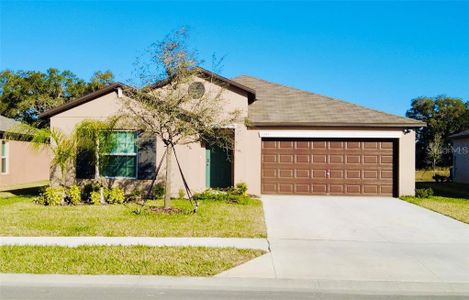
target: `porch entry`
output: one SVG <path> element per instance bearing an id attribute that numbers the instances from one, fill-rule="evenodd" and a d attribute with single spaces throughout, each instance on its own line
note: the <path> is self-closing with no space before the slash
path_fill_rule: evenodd
<path id="1" fill-rule="evenodd" d="M 224 188 L 229 187 L 233 185 L 232 158 L 232 151 L 224 149 L 218 146 L 214 145 L 206 145 L 206 186 L 209 188 Z"/>

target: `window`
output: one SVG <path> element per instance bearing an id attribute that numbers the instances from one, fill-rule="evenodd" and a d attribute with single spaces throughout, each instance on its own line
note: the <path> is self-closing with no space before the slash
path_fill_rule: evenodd
<path id="1" fill-rule="evenodd" d="M 1 169 L 0 167 L 1 174 L 7 174 L 8 172 L 8 165 L 7 167 L 8 159 L 8 145 L 6 141 L 1 141 L 1 163 Z"/>
<path id="2" fill-rule="evenodd" d="M 105 156 L 101 172 L 104 177 L 109 177 L 114 178 L 118 177 L 129 178 L 137 178 L 137 147 L 136 143 L 137 137 L 135 132 L 129 131 L 117 131 L 112 133 L 112 137 L 114 144 L 109 154 Z"/>

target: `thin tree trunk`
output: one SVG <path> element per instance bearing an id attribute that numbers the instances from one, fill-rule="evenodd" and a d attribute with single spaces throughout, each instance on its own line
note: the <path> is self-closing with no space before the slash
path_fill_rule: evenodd
<path id="1" fill-rule="evenodd" d="M 99 137 L 98 137 L 96 142 L 95 159 L 96 160 L 95 167 L 95 178 L 98 183 L 100 186 L 99 190 L 100 194 L 100 203 L 102 204 L 106 204 L 106 202 L 104 198 L 104 190 L 102 186 L 101 187 L 100 176 L 100 170 L 99 151 L 100 150 L 99 147 L 100 147 L 99 142 Z"/>
<path id="2" fill-rule="evenodd" d="M 167 209 L 171 208 L 171 195 L 172 187 L 171 189 L 172 183 L 172 178 L 171 174 L 172 166 L 172 145 L 168 144 L 166 148 L 166 172 L 165 191 L 164 204 L 164 208 Z"/>

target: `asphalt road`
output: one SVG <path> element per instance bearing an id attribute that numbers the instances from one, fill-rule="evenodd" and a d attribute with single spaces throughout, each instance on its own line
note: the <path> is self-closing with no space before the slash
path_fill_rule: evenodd
<path id="1" fill-rule="evenodd" d="M 176 288 L 120 287 L 47 287 L 2 286 L 0 292 L 0 299 L 5 300 L 66 300 L 79 300 L 88 299 L 111 300 L 132 299 L 130 300 L 143 299 L 190 299 L 194 300 L 211 299 L 333 299 L 338 300 L 361 299 L 467 299 L 467 296 L 422 295 L 386 295 L 354 293 L 316 292 L 310 291 L 294 291 L 290 290 L 282 291 L 258 291 L 250 290 L 246 291 L 220 290 L 196 290 Z"/>

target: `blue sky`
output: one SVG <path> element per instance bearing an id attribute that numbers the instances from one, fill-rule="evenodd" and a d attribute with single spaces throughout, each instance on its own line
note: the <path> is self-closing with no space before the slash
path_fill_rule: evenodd
<path id="1" fill-rule="evenodd" d="M 101 1 L 32 2 L 1 1 L 0 69 L 44 70 L 50 67 L 69 69 L 84 78 L 89 78 L 95 70 L 113 70 L 117 80 L 125 82 L 131 77 L 132 63 L 150 43 L 161 39 L 170 31 L 186 24 L 191 30 L 191 46 L 199 50 L 201 58 L 210 61 L 212 54 L 225 57 L 221 74 L 228 77 L 246 74 L 357 103 L 381 110 L 402 115 L 408 109 L 411 99 L 422 95 L 433 96 L 444 94 L 469 100 L 469 2 L 237 2 L 147 2 Z"/>

